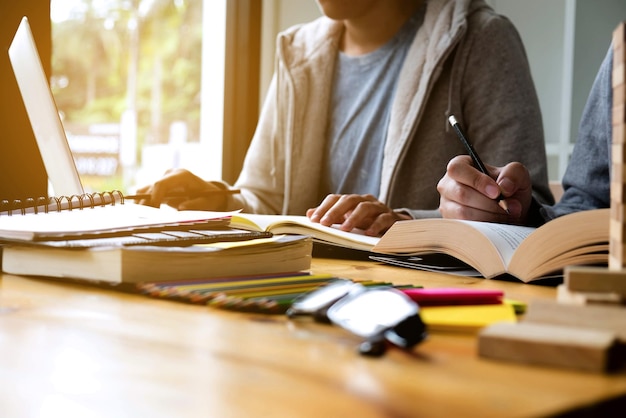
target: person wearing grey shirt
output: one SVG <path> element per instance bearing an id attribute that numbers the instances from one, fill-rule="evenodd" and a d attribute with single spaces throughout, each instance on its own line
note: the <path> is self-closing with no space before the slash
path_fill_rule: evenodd
<path id="1" fill-rule="evenodd" d="M 451 113 L 462 123 L 484 161 L 498 165 L 521 160 L 530 170 L 534 195 L 540 202 L 551 203 L 540 109 L 523 44 L 512 22 L 497 13 L 483 0 L 317 0 L 323 16 L 311 22 L 289 28 L 277 36 L 275 70 L 241 173 L 234 186 L 242 192 L 238 194 L 166 201 L 178 209 L 241 210 L 252 213 L 308 215 L 312 221 L 327 225 L 337 223 L 344 230 L 360 228 L 370 235 L 379 235 L 398 219 L 440 216 L 437 184 L 450 158 L 466 152 L 446 120 Z M 206 181 L 185 170 L 175 170 L 138 192 L 152 194 L 147 204 L 159 205 L 170 190 L 197 191 L 232 187 L 221 181 Z"/>
<path id="2" fill-rule="evenodd" d="M 334 74 L 334 83 L 329 110 L 329 123 L 322 181 L 320 192 L 323 197 L 330 193 L 345 194 L 366 194 L 377 195 L 380 185 L 385 141 L 378 138 L 384 138 L 388 128 L 391 106 L 395 92 L 395 86 L 407 52 L 423 17 L 423 9 L 420 8 L 402 27 L 392 39 L 376 50 L 365 55 L 351 56 L 339 51 Z"/>

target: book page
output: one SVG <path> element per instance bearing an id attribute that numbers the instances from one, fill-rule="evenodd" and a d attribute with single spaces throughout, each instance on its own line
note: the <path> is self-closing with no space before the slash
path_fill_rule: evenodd
<path id="1" fill-rule="evenodd" d="M 369 249 L 378 243 L 380 238 L 365 235 L 363 231 L 355 229 L 351 232 L 341 231 L 337 225 L 330 227 L 325 226 L 318 223 L 311 222 L 306 216 L 290 215 L 273 215 L 238 213 L 232 217 L 231 222 L 232 227 L 250 228 L 255 227 L 259 229 L 277 233 L 286 233 L 309 234 L 316 238 L 341 245 L 351 243 L 364 245 L 363 249 Z"/>
<path id="2" fill-rule="evenodd" d="M 521 226 L 504 224 L 482 222 L 470 221 L 461 221 L 469 224 L 474 228 L 481 232 L 490 239 L 498 250 L 505 266 L 508 266 L 513 255 L 523 240 L 531 234 L 537 228 Z"/>
<path id="3" fill-rule="evenodd" d="M 543 275 L 572 264 L 607 262 L 608 254 L 610 208 L 606 208 L 575 212 L 558 217 L 541 226 L 520 245 L 509 265 L 509 272 L 521 278 L 533 278 L 539 275 Z M 597 255 L 604 256 L 603 260 L 597 260 Z M 599 244 L 605 249 L 599 251 Z M 590 256 L 596 260 L 590 260 Z"/>

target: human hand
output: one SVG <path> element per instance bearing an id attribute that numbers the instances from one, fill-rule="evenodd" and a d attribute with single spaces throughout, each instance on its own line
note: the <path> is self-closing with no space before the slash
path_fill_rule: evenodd
<path id="1" fill-rule="evenodd" d="M 138 201 L 140 204 L 157 207 L 164 203 L 179 210 L 211 210 L 220 211 L 225 210 L 227 195 L 223 193 L 210 194 L 206 193 L 214 190 L 218 191 L 222 190 L 217 185 L 207 182 L 189 171 L 184 169 L 171 169 L 166 172 L 163 178 L 148 186 L 143 187 L 137 190 L 137 194 L 150 194 L 150 198 Z M 168 198 L 167 196 L 173 194 L 182 195 L 182 197 Z"/>
<path id="2" fill-rule="evenodd" d="M 440 194 L 440 211 L 443 217 L 448 218 L 520 224 L 525 222 L 532 198 L 532 186 L 529 173 L 525 166 L 517 162 L 510 163 L 503 167 L 486 166 L 488 170 L 496 179 L 482 173 L 474 167 L 469 156 L 464 155 L 453 158 L 448 164 L 446 173 L 436 186 Z M 496 199 L 501 192 L 504 197 L 508 206 L 509 213 L 500 207 Z"/>
<path id="3" fill-rule="evenodd" d="M 346 231 L 350 231 L 356 228 L 363 229 L 366 235 L 375 236 L 381 235 L 397 221 L 411 219 L 408 215 L 395 212 L 373 196 L 368 194 L 364 195 L 350 194 L 343 195 L 337 194 L 329 194 L 318 207 L 307 210 L 306 214 L 313 222 L 317 222 L 328 227 L 334 224 L 340 224 L 340 229 Z"/>

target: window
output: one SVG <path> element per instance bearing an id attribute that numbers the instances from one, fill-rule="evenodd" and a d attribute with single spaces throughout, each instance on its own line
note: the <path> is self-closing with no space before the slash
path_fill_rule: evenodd
<path id="1" fill-rule="evenodd" d="M 169 167 L 184 167 L 209 178 L 221 178 L 221 158 L 224 103 L 224 63 L 226 12 L 226 0 L 51 0 L 53 43 L 51 85 L 77 166 L 85 187 L 88 191 L 127 190 L 153 182 Z"/>

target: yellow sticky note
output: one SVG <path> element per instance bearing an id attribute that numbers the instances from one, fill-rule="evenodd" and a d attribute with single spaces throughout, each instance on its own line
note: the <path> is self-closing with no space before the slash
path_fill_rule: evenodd
<path id="1" fill-rule="evenodd" d="M 433 306 L 431 307 L 421 307 L 420 312 L 422 319 L 426 324 L 429 331 L 439 331 L 476 332 L 488 325 L 498 322 L 516 322 L 517 320 L 514 307 L 510 304 L 506 303 L 504 304 L 482 305 Z"/>

